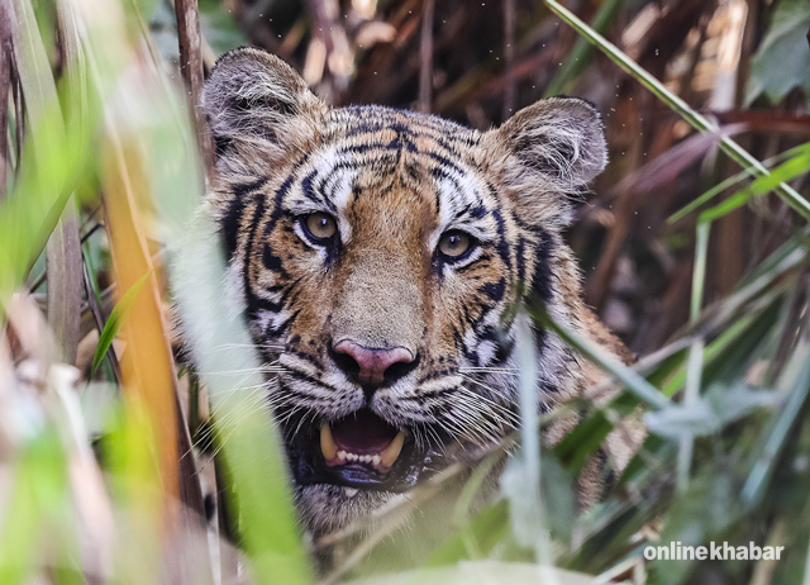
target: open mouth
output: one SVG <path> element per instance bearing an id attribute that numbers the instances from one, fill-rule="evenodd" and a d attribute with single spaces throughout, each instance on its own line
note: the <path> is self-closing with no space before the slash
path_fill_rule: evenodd
<path id="1" fill-rule="evenodd" d="M 401 454 L 405 439 L 404 432 L 393 427 L 366 408 L 332 424 L 323 424 L 320 429 L 320 442 L 321 452 L 328 467 L 355 467 L 359 469 L 383 475 L 388 473 Z"/>
<path id="2" fill-rule="evenodd" d="M 438 469 L 439 453 L 429 448 L 417 448 L 412 435 L 408 430 L 393 426 L 366 407 L 341 419 L 320 425 L 306 433 L 299 432 L 287 446 L 288 454 L 296 483 L 303 485 L 328 483 L 363 489 L 402 491 L 414 486 L 424 473 Z"/>

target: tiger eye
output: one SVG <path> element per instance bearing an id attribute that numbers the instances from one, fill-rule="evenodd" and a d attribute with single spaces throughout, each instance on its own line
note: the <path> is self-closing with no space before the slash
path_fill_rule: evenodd
<path id="1" fill-rule="evenodd" d="M 444 234 L 439 241 L 439 251 L 445 256 L 451 258 L 457 258 L 464 254 L 471 246 L 472 241 L 469 235 L 459 231 L 451 231 Z"/>
<path id="2" fill-rule="evenodd" d="M 320 240 L 324 240 L 332 238 L 337 233 L 337 225 L 335 219 L 331 216 L 322 212 L 317 212 L 311 214 L 306 217 L 305 225 L 310 235 L 314 238 Z"/>

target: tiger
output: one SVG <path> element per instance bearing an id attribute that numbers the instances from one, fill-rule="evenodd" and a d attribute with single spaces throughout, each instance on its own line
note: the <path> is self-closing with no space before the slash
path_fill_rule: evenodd
<path id="1" fill-rule="evenodd" d="M 477 450 L 501 440 L 517 426 L 519 365 L 515 350 L 519 327 L 530 332 L 535 354 L 539 410 L 546 412 L 603 381 L 604 374 L 518 308 L 529 301 L 542 304 L 551 318 L 628 364 L 633 358 L 582 300 L 580 270 L 563 234 L 572 221 L 572 201 L 607 165 L 607 148 L 601 115 L 589 101 L 571 97 L 545 98 L 516 113 L 498 127 L 481 132 L 433 115 L 375 105 L 330 106 L 314 94 L 295 70 L 277 57 L 257 48 L 238 48 L 220 57 L 203 87 L 201 106 L 215 149 L 216 169 L 203 208 L 214 222 L 227 268 L 225 286 L 234 291 L 258 361 L 266 367 L 267 405 L 281 434 L 301 523 L 315 537 L 340 530 L 407 496 L 411 489 Z M 585 469 L 575 487 L 579 501 L 594 502 L 603 486 L 598 461 Z M 627 441 L 615 438 L 604 447 L 621 469 L 634 450 Z M 544 440 L 554 445 L 571 426 L 546 430 Z"/>

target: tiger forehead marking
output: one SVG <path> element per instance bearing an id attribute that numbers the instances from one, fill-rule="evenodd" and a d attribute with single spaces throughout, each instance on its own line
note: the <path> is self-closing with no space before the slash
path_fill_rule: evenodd
<path id="1" fill-rule="evenodd" d="M 579 274 L 561 235 L 569 216 L 567 199 L 605 166 L 605 148 L 599 116 L 590 104 L 574 99 L 544 100 L 518 113 L 501 127 L 481 134 L 440 118 L 375 106 L 332 109 L 319 100 L 292 69 L 271 55 L 247 48 L 224 55 L 204 89 L 204 106 L 217 147 L 219 177 L 208 197 L 208 208 L 217 221 L 228 265 L 228 286 L 236 291 L 260 360 L 269 367 L 267 402 L 283 433 L 301 514 L 315 534 L 335 529 L 385 503 L 437 470 L 497 440 L 516 423 L 515 305 L 525 296 L 543 300 L 554 318 L 583 331 L 593 320 L 580 301 Z M 586 377 L 582 365 L 552 333 L 535 330 L 543 408 L 580 390 Z"/>

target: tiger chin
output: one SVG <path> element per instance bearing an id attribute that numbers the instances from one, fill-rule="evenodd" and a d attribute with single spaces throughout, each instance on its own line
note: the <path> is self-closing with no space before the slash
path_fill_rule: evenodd
<path id="1" fill-rule="evenodd" d="M 627 362 L 630 355 L 582 303 L 579 270 L 562 234 L 571 219 L 570 196 L 580 192 L 606 165 L 607 153 L 600 113 L 588 102 L 572 98 L 544 99 L 520 111 L 498 128 L 481 133 L 437 117 L 377 106 L 330 107 L 312 93 L 295 70 L 267 52 L 243 47 L 221 56 L 204 88 L 202 106 L 216 147 L 216 175 L 203 208 L 217 228 L 227 266 L 225 288 L 235 293 L 259 362 L 267 367 L 267 405 L 283 436 L 300 517 L 314 537 L 342 528 L 399 498 L 432 475 L 498 441 L 517 424 L 517 366 L 514 348 L 521 314 L 513 309 L 525 299 L 540 299 L 554 319 L 594 341 Z M 541 409 L 546 409 L 584 392 L 602 376 L 551 332 L 533 326 Z M 576 487 L 580 503 L 594 502 L 601 490 L 600 454 L 582 475 Z M 627 462 L 633 443 L 611 436 L 604 448 L 619 469 Z M 547 429 L 545 439 L 554 444 L 575 421 Z"/>

